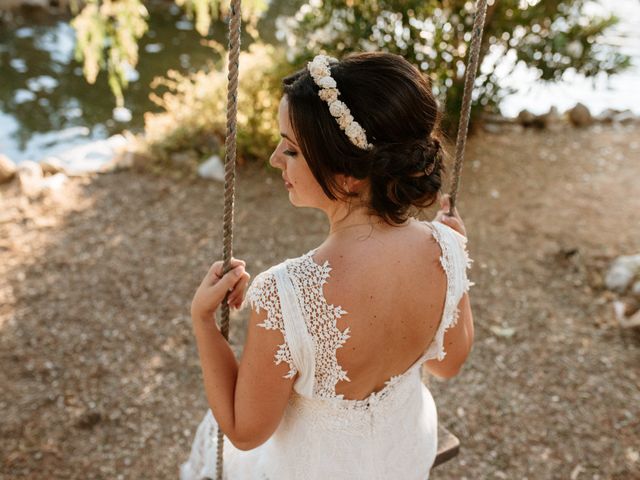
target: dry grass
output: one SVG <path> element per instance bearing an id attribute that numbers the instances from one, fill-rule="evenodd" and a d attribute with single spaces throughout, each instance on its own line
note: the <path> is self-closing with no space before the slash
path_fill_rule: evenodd
<path id="1" fill-rule="evenodd" d="M 433 479 L 640 479 L 640 334 L 616 327 L 608 294 L 602 287 L 603 273 L 614 256 L 640 252 L 640 125 L 618 128 L 489 134 L 470 140 L 458 208 L 467 224 L 470 253 L 475 262 L 471 271 L 476 340 L 470 360 L 459 376 L 449 381 L 430 380 L 442 422 L 462 439 L 461 455 L 433 472 Z M 0 478 L 108 479 L 177 478 L 177 465 L 186 458 L 194 431 L 206 407 L 188 312 L 191 297 L 210 263 L 220 257 L 222 186 L 202 181 L 180 181 L 129 171 L 86 179 L 74 179 L 64 194 L 32 203 L 16 194 L 14 185 L 0 189 L 0 410 Z M 254 275 L 272 264 L 308 251 L 322 241 L 327 227 L 322 212 L 291 208 L 279 177 L 255 165 L 238 171 L 234 256 L 247 260 L 249 271 Z M 246 311 L 233 320 L 232 338 L 241 340 Z M 501 336 L 495 327 L 514 328 L 514 336 Z"/>

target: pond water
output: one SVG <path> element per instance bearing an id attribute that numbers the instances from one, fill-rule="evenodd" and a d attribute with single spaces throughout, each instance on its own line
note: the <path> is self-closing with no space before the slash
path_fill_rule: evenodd
<path id="1" fill-rule="evenodd" d="M 143 131 L 143 113 L 159 109 L 148 98 L 148 85 L 155 76 L 163 75 L 170 67 L 185 72 L 202 69 L 215 53 L 201 44 L 201 38 L 179 8 L 167 2 L 146 2 L 149 13 L 149 30 L 139 42 L 140 59 L 136 70 L 130 73 L 130 86 L 125 92 L 125 112 L 114 112 L 115 101 L 109 90 L 105 72 L 100 72 L 95 85 L 89 86 L 83 76 L 81 66 L 74 58 L 75 35 L 66 18 L 16 18 L 12 25 L 0 28 L 0 152 L 17 162 L 27 159 L 38 160 L 93 140 L 103 139 L 127 129 L 133 133 Z M 559 84 L 541 84 L 530 70 L 520 67 L 510 76 L 503 76 L 503 84 L 517 86 L 520 91 L 504 100 L 502 114 L 513 116 L 524 108 L 540 114 L 554 104 L 562 111 L 581 101 L 596 114 L 606 108 L 630 109 L 640 115 L 640 3 L 636 0 L 617 0 L 607 3 L 607 9 L 619 15 L 623 21 L 607 37 L 606 42 L 619 46 L 622 52 L 632 56 L 635 65 L 625 73 L 606 79 L 585 80 L 576 75 L 569 75 Z M 275 17 L 293 12 L 301 0 L 286 2 L 273 1 L 259 27 L 266 41 L 274 41 Z M 221 22 L 214 30 L 214 39 L 226 45 L 226 26 Z M 243 46 L 249 42 L 243 37 Z"/>
<path id="2" fill-rule="evenodd" d="M 126 129 L 135 133 L 143 131 L 145 112 L 160 110 L 148 97 L 150 83 L 155 76 L 163 76 L 168 69 L 175 69 L 184 73 L 201 69 L 216 55 L 211 48 L 201 45 L 201 36 L 193 29 L 193 25 L 175 4 L 164 2 L 144 2 L 149 12 L 149 30 L 139 41 L 139 61 L 135 71 L 129 73 L 129 86 L 124 93 L 126 111 L 114 114 L 115 100 L 109 89 L 106 74 L 101 71 L 94 85 L 89 85 L 83 76 L 82 65 L 74 59 L 75 33 L 67 18 L 52 18 L 48 15 L 42 15 L 37 18 L 16 18 L 12 25 L 4 25 L 0 30 L 0 152 L 17 162 L 29 159 L 38 161 L 45 156 L 65 151 L 74 146 L 109 137 Z M 275 18 L 281 14 L 288 14 L 295 10 L 298 2 L 273 2 L 259 25 L 261 34 L 266 40 L 275 42 Z M 213 29 L 212 39 L 226 45 L 226 25 L 220 21 Z M 241 45 L 246 46 L 250 38 L 243 36 Z"/>

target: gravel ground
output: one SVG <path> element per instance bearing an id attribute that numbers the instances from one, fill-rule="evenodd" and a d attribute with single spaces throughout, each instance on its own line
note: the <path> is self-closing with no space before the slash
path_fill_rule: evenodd
<path id="1" fill-rule="evenodd" d="M 640 331 L 619 329 L 612 312 L 613 295 L 603 289 L 602 278 L 610 261 L 618 255 L 640 253 L 640 125 L 620 127 L 491 133 L 469 139 L 458 208 L 467 226 L 473 266 L 469 276 L 476 283 L 471 296 L 476 328 L 475 348 L 460 375 L 450 380 L 427 379 L 439 409 L 440 421 L 462 440 L 460 456 L 433 471 L 432 479 L 640 479 Z M 207 407 L 188 313 L 191 298 L 210 263 L 221 257 L 222 185 L 198 180 L 178 180 L 143 172 L 128 171 L 72 180 L 64 191 L 33 202 L 17 194 L 15 183 L 0 189 L 0 479 L 177 479 L 178 464 L 186 458 L 195 429 Z M 254 164 L 238 169 L 233 256 L 245 259 L 252 276 L 283 259 L 298 256 L 319 244 L 328 230 L 323 212 L 292 208 L 278 174 Z M 232 314 L 232 338 L 241 346 L 247 311 Z M 431 219 L 433 210 L 419 216 Z"/>

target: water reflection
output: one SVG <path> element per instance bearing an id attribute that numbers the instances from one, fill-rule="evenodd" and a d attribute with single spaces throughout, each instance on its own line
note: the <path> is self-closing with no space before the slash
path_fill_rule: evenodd
<path id="1" fill-rule="evenodd" d="M 125 110 L 115 110 L 115 101 L 109 89 L 106 72 L 100 72 L 94 85 L 89 85 L 83 77 L 81 64 L 74 60 L 75 33 L 67 17 L 56 17 L 40 14 L 35 18 L 16 16 L 11 25 L 4 25 L 0 30 L 0 152 L 19 162 L 26 159 L 39 160 L 46 155 L 54 155 L 72 146 L 107 137 L 123 131 L 141 132 L 143 128 L 143 114 L 148 111 L 157 111 L 158 107 L 148 99 L 149 86 L 154 76 L 162 75 L 169 69 L 175 69 L 185 73 L 203 68 L 218 54 L 201 44 L 202 37 L 193 30 L 193 25 L 176 5 L 163 2 L 149 2 L 149 31 L 139 42 L 139 64 L 126 73 L 130 84 L 125 93 Z M 269 10 L 260 25 L 260 31 L 268 38 L 273 38 L 275 16 L 295 9 L 298 2 L 276 2 Z M 219 22 L 212 27 L 213 39 L 226 45 L 226 24 Z M 244 49 L 251 41 L 246 34 L 241 41 Z"/>
<path id="2" fill-rule="evenodd" d="M 127 129 L 133 132 L 143 131 L 143 113 L 159 109 L 148 99 L 149 85 L 154 76 L 162 75 L 171 67 L 184 73 L 204 68 L 217 53 L 201 44 L 201 37 L 193 29 L 193 24 L 174 3 L 156 1 L 146 3 L 149 13 L 149 29 L 139 44 L 140 63 L 126 73 L 130 83 L 125 93 L 125 109 L 114 111 L 115 101 L 108 87 L 106 73 L 100 72 L 95 85 L 89 85 L 83 77 L 82 65 L 74 60 L 75 36 L 68 18 L 54 17 L 43 12 L 26 17 L 16 17 L 14 23 L 0 27 L 0 152 L 19 162 L 26 159 L 38 160 L 91 140 L 103 139 Z M 636 93 L 640 77 L 640 24 L 640 4 L 635 0 L 620 0 L 606 7 L 622 17 L 622 23 L 611 32 L 608 43 L 618 42 L 623 52 L 631 55 L 635 64 L 633 69 L 609 80 L 601 79 L 594 88 L 591 81 L 575 77 L 559 84 L 540 84 L 530 70 L 523 68 L 502 79 L 503 85 L 512 85 L 519 88 L 519 93 L 508 97 L 502 105 L 503 114 L 516 115 L 523 107 L 540 114 L 554 104 L 563 110 L 572 106 L 578 101 L 585 103 L 596 113 L 606 108 L 630 108 L 640 114 L 640 96 Z M 275 22 L 278 15 L 294 13 L 302 0 L 286 1 L 273 0 L 258 27 L 264 41 L 276 43 Z M 226 46 L 226 24 L 219 22 L 213 26 L 213 38 Z M 245 49 L 251 40 L 245 34 L 241 43 Z"/>

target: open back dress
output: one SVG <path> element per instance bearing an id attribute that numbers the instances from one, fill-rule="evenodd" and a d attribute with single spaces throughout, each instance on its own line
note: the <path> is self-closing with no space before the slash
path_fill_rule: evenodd
<path id="1" fill-rule="evenodd" d="M 317 248 L 297 258 L 287 259 L 256 276 L 247 291 L 243 306 L 249 301 L 255 310 L 267 310 L 267 318 L 260 326 L 267 329 L 280 329 L 285 340 L 275 354 L 274 363 L 287 362 L 290 369 L 284 378 L 291 378 L 299 373 L 282 420 L 274 433 L 266 442 L 254 449 L 245 451 L 236 448 L 225 437 L 223 477 L 229 480 L 368 480 L 381 479 L 426 480 L 437 453 L 437 411 L 432 395 L 421 379 L 420 366 L 429 359 L 442 360 L 446 355 L 443 344 L 445 331 L 457 322 L 458 305 L 464 293 L 474 284 L 466 277 L 472 261 L 466 248 L 467 238 L 443 223 L 424 221 L 441 248 L 440 264 L 446 273 L 447 285 L 444 311 L 434 338 L 424 353 L 404 373 L 389 378 L 382 389 L 361 400 L 346 399 L 335 391 L 336 382 L 349 378 L 336 359 L 336 350 L 344 345 L 350 336 L 348 327 L 341 331 L 336 327 L 336 319 L 348 312 L 324 300 L 323 285 L 329 280 L 330 262 L 319 265 L 311 259 Z M 209 408 L 197 430 L 189 458 L 180 468 L 180 480 L 215 479 L 216 466 L 217 424 Z"/>

